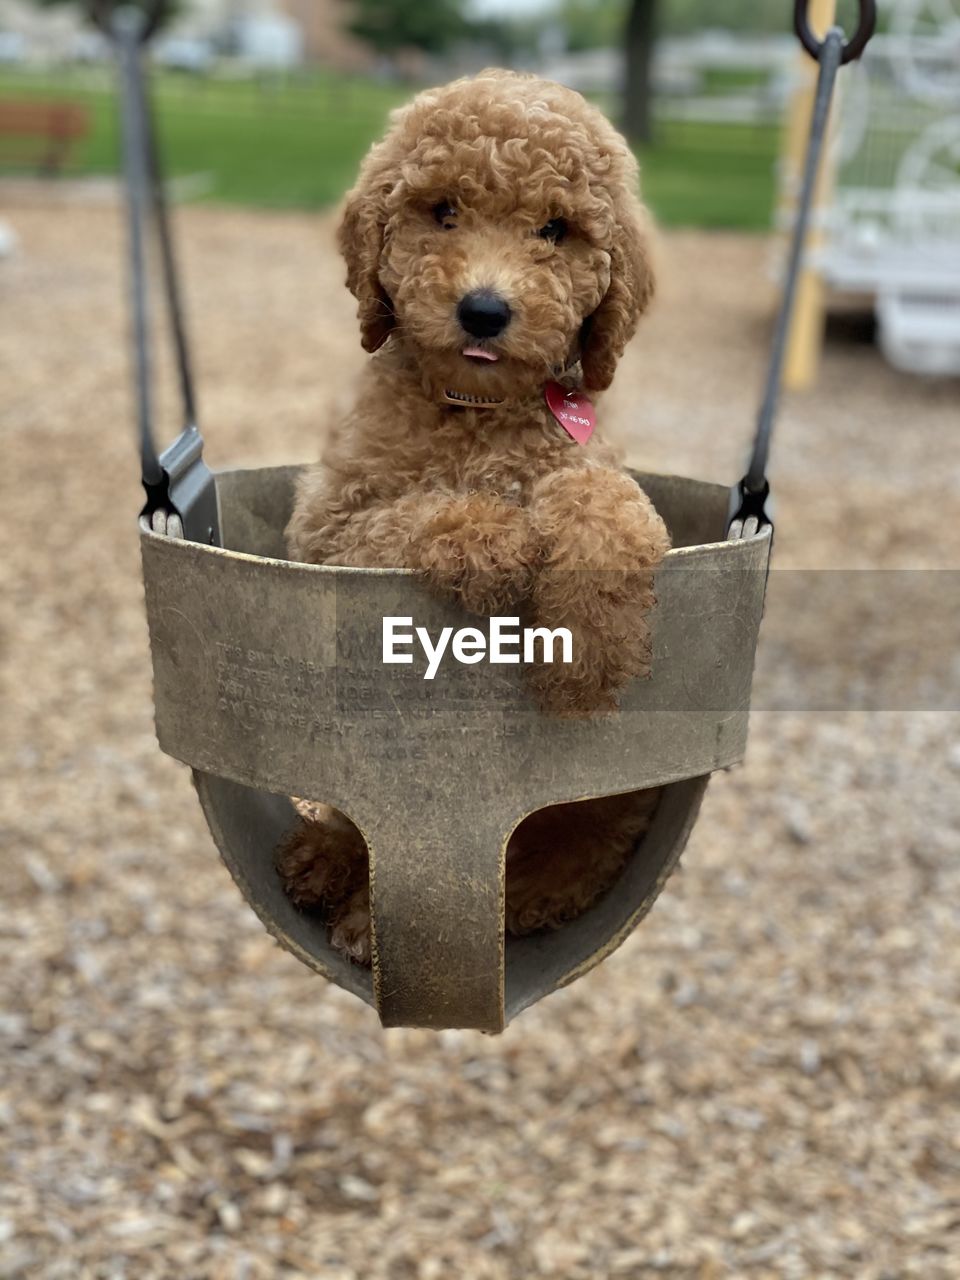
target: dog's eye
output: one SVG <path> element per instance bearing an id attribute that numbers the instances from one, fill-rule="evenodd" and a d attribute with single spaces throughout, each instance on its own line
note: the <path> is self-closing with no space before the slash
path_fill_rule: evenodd
<path id="1" fill-rule="evenodd" d="M 553 218 L 537 231 L 537 234 L 540 238 L 553 241 L 557 243 L 561 242 L 565 237 L 567 233 L 567 226 L 566 221 L 562 218 Z"/>
<path id="2" fill-rule="evenodd" d="M 456 224 L 456 208 L 449 201 L 441 201 L 434 206 L 432 211 L 436 222 L 445 229 L 452 229 Z"/>

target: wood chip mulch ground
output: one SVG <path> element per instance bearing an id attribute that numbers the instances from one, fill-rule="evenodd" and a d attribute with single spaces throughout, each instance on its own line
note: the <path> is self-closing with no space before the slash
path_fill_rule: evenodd
<path id="1" fill-rule="evenodd" d="M 54 1280 L 588 1280 L 623 1277 L 947 1280 L 960 1276 L 960 715 L 956 670 L 931 669 L 896 709 L 861 711 L 834 692 L 827 706 L 782 708 L 785 677 L 773 659 L 795 630 L 806 636 L 788 684 L 803 680 L 826 646 L 852 686 L 860 676 L 843 641 L 797 592 L 770 614 L 771 648 L 760 659 L 770 698 L 754 716 L 747 765 L 715 779 L 682 865 L 646 924 L 601 968 L 523 1016 L 501 1037 L 380 1030 L 373 1012 L 315 978 L 265 936 L 220 863 L 195 804 L 187 771 L 155 750 L 134 514 L 137 503 L 116 209 L 23 204 L 8 210 L 22 250 L 0 264 L 2 359 L 0 843 L 0 1277 Z M 327 218 L 190 209 L 178 215 L 211 462 L 253 464 L 311 459 L 363 360 Z M 778 571 L 927 570 L 955 594 L 960 556 L 960 386 L 894 373 L 869 345 L 831 344 L 817 391 L 789 399 L 776 448 Z M 660 304 L 625 362 L 608 406 L 639 464 L 730 481 L 740 472 L 761 375 L 772 301 L 764 239 L 687 233 L 664 237 Z M 945 645 L 892 576 L 876 628 L 910 653 Z"/>

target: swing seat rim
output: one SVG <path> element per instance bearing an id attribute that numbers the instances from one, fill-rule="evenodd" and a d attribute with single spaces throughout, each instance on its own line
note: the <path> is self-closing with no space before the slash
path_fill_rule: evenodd
<path id="1" fill-rule="evenodd" d="M 154 661 L 158 735 L 162 749 L 191 766 L 205 817 L 231 873 L 268 930 L 309 967 L 377 1007 L 384 1024 L 500 1030 L 517 1012 L 581 975 L 615 949 L 642 919 L 683 850 L 710 774 L 742 760 L 752 671 L 770 543 L 769 528 L 743 541 L 710 540 L 676 547 L 669 555 L 678 571 L 658 579 L 658 615 L 672 626 L 670 645 L 680 654 L 690 638 L 669 619 L 672 599 L 680 598 L 687 616 L 697 601 L 697 566 L 707 565 L 717 618 L 728 623 L 720 664 L 736 669 L 728 707 L 695 713 L 645 706 L 672 659 L 654 660 L 653 680 L 632 682 L 619 715 L 602 721 L 550 721 L 532 709 L 509 706 L 492 728 L 520 725 L 513 765 L 497 774 L 486 759 L 481 767 L 455 738 L 443 745 L 450 787 L 426 785 L 432 805 L 430 826 L 446 823 L 449 846 L 464 842 L 463 829 L 477 823 L 476 847 L 453 850 L 434 885 L 424 875 L 436 853 L 416 827 L 426 783 L 413 762 L 391 758 L 388 746 L 368 736 L 380 757 L 337 751 L 298 742 L 311 770 L 334 765 L 364 779 L 358 792 L 329 773 L 306 778 L 274 765 L 271 752 L 291 749 L 280 730 L 240 734 L 232 745 L 218 729 L 210 646 L 215 636 L 272 635 L 270 627 L 297 629 L 298 604 L 322 612 L 324 598 L 370 619 L 404 601 L 403 613 L 444 609 L 408 570 L 301 565 L 252 548 L 277 549 L 298 468 L 261 468 L 218 476 L 223 534 L 240 545 L 228 550 L 142 533 L 145 590 Z M 503 940 L 503 854 L 510 832 L 524 816 L 550 804 L 646 788 L 664 786 L 663 833 L 653 827 L 629 863 L 634 873 L 625 899 L 623 883 L 552 938 Z M 374 888 L 375 963 L 372 978 L 331 951 L 323 930 L 281 900 L 271 852 L 292 822 L 291 794 L 328 802 L 349 816 L 368 842 Z M 684 477 L 643 477 L 644 487 L 671 486 L 689 503 L 709 493 L 712 530 L 723 528 L 728 490 Z M 424 959 L 419 953 L 427 927 L 410 907 L 431 889 L 441 898 L 434 916 L 438 935 L 460 930 L 463 943 Z M 478 735 L 490 731 L 482 680 L 471 694 Z M 394 812 L 405 803 L 417 813 L 389 829 L 377 808 Z M 244 822 L 268 833 L 256 849 L 245 843 Z M 337 729 L 366 731 L 355 706 Z M 301 624 L 302 653 L 315 653 L 316 634 Z M 714 654 L 700 655 L 700 676 L 711 676 Z M 526 756 L 524 734 L 532 722 L 538 731 Z M 668 746 L 653 750 L 658 725 Z M 391 786 L 377 792 L 378 767 Z M 618 736 L 632 759 L 617 757 Z M 272 816 L 253 821 L 259 805 Z"/>

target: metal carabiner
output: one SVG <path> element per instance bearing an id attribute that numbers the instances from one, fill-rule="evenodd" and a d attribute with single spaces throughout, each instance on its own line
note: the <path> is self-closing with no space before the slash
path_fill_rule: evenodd
<path id="1" fill-rule="evenodd" d="M 146 0 L 141 4 L 133 4 L 128 0 L 88 0 L 88 10 L 92 21 L 104 35 L 111 39 L 115 38 L 116 32 L 115 21 L 121 13 L 129 22 L 135 18 L 140 25 L 135 29 L 139 43 L 146 43 L 155 33 L 170 8 L 169 0 Z"/>
<path id="2" fill-rule="evenodd" d="M 858 25 L 851 39 L 845 39 L 841 56 L 841 65 L 845 65 L 860 56 L 875 30 L 877 18 L 876 0 L 859 0 Z M 809 25 L 808 14 L 809 0 L 795 0 L 794 17 L 794 31 L 805 49 L 815 60 L 819 61 L 825 42 L 817 39 Z"/>

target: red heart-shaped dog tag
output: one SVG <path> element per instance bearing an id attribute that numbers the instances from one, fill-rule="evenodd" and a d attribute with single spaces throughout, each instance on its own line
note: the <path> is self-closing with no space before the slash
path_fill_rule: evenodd
<path id="1" fill-rule="evenodd" d="M 577 442 L 582 445 L 587 443 L 595 428 L 595 409 L 589 398 L 582 392 L 565 388 L 559 383 L 552 381 L 546 384 L 545 393 L 546 403 L 552 414 L 568 434 Z"/>

